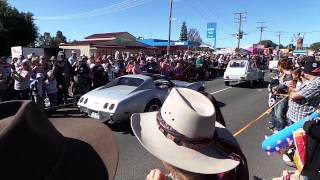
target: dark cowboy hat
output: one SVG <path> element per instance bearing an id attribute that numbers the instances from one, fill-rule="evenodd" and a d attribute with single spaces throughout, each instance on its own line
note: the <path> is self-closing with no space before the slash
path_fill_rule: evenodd
<path id="1" fill-rule="evenodd" d="M 1 179 L 29 179 L 62 180 L 67 179 L 86 180 L 90 179 L 99 180 L 113 179 L 115 175 L 118 158 L 117 143 L 110 129 L 98 121 L 85 119 L 84 120 L 78 119 L 50 120 L 39 110 L 35 106 L 31 101 L 9 101 L 0 103 L 0 163 Z"/>
<path id="2" fill-rule="evenodd" d="M 315 61 L 314 57 L 307 57 L 306 59 L 305 57 L 305 62 L 303 68 L 302 66 L 302 71 L 305 73 L 315 76 L 319 76 L 320 74 L 320 66 L 319 62 Z"/>

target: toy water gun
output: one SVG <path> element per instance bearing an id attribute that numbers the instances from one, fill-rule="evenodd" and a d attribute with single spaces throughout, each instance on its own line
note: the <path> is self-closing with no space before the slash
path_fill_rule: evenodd
<path id="1" fill-rule="evenodd" d="M 269 137 L 266 136 L 265 139 L 262 144 L 262 149 L 270 155 L 274 152 L 279 152 L 281 149 L 286 147 L 289 143 L 293 141 L 293 131 L 295 131 L 301 128 L 303 128 L 304 123 L 309 120 L 316 120 L 319 116 L 320 118 L 320 114 L 316 111 L 309 116 L 301 119 L 295 123 L 288 127 L 282 130 L 277 132 Z"/>

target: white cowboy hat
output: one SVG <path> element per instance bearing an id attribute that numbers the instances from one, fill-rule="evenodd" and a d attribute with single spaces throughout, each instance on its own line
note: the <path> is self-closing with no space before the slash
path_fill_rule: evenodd
<path id="1" fill-rule="evenodd" d="M 141 144 L 152 154 L 158 158 L 178 168 L 191 172 L 203 174 L 216 174 L 229 171 L 235 168 L 240 162 L 232 159 L 214 144 L 214 136 L 217 135 L 221 138 L 233 143 L 237 143 L 233 136 L 219 123 L 215 121 L 215 110 L 213 105 L 209 99 L 200 93 L 189 89 L 181 88 L 173 88 L 164 103 L 160 112 L 155 112 L 136 114 L 131 115 L 131 125 L 134 133 Z"/>

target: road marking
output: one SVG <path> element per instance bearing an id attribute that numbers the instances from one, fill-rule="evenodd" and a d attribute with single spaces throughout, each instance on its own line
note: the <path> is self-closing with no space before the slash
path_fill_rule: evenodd
<path id="1" fill-rule="evenodd" d="M 233 87 L 229 87 L 224 89 L 223 89 L 210 93 L 212 95 L 217 94 L 217 93 L 225 91 L 232 88 Z"/>

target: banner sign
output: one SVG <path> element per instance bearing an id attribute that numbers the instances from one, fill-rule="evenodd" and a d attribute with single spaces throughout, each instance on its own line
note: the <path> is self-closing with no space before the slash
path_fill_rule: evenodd
<path id="1" fill-rule="evenodd" d="M 214 23 L 210 22 L 212 23 L 207 23 L 207 38 L 216 38 L 216 31 L 217 23 Z"/>

